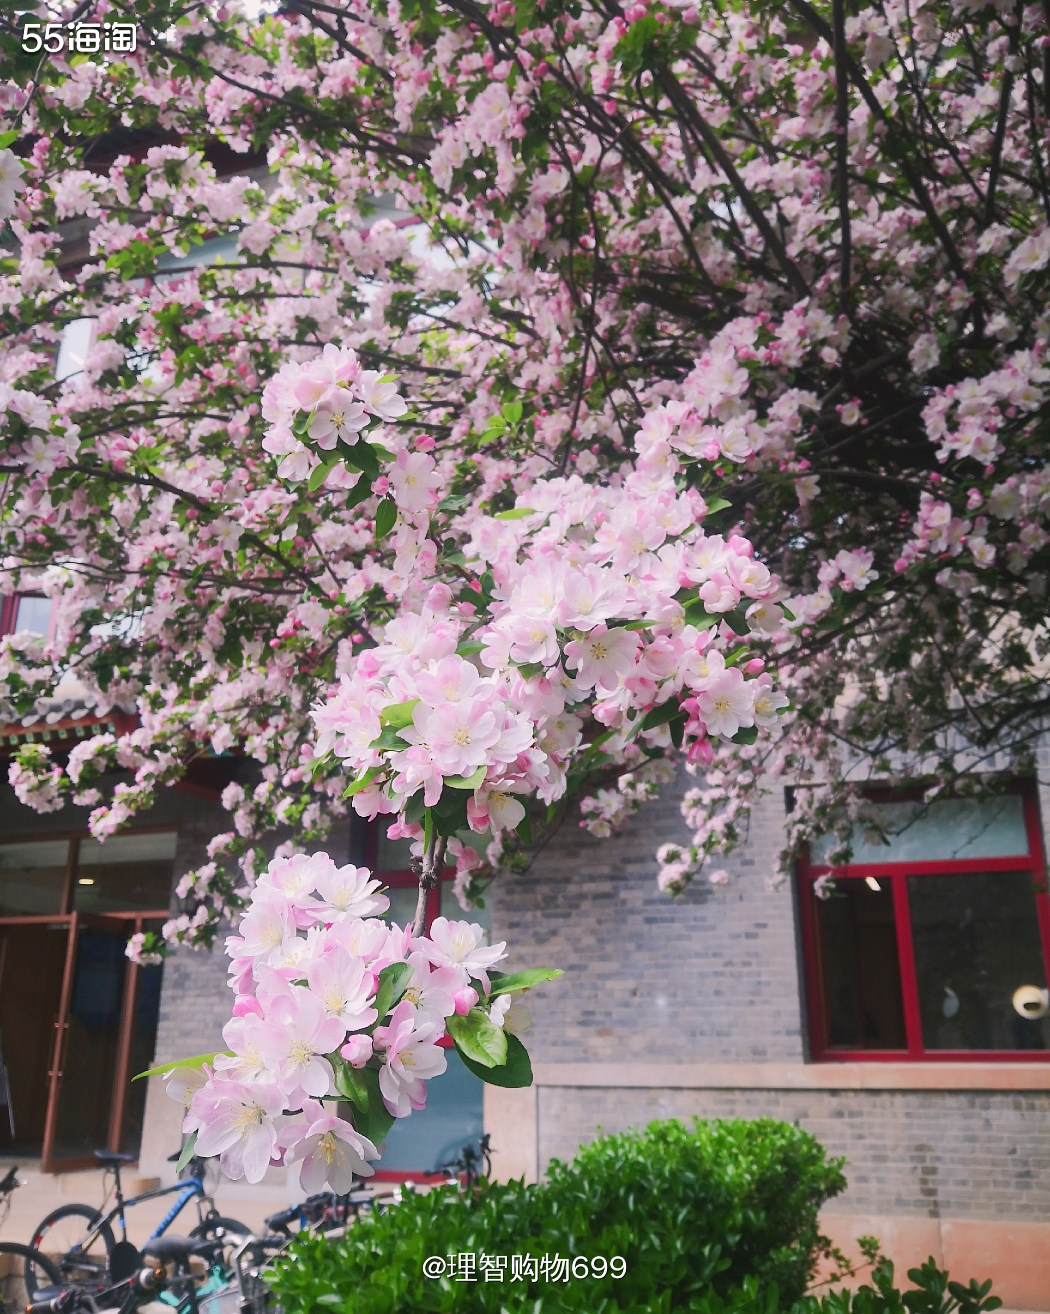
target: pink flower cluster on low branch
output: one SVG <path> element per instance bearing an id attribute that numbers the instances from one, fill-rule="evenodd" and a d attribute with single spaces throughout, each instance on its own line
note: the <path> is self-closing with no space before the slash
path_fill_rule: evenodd
<path id="1" fill-rule="evenodd" d="M 337 865 L 324 853 L 273 860 L 259 879 L 237 934 L 226 941 L 235 1006 L 222 1035 L 229 1048 L 192 1066 L 179 1062 L 164 1066 L 169 1094 L 186 1105 L 183 1131 L 193 1136 L 196 1153 L 218 1156 L 227 1176 L 258 1182 L 271 1164 L 301 1162 L 300 1179 L 303 1190 L 349 1192 L 354 1178 L 372 1175 L 382 1141 L 393 1122 L 425 1107 L 428 1082 L 446 1071 L 445 1049 L 439 1044 L 448 1029 L 466 1061 L 484 1075 L 499 1068 L 502 1083 L 524 1085 L 531 1076 L 527 1056 L 511 1029 L 513 997 L 522 989 L 559 975 L 547 970 L 508 976 L 492 971 L 505 956 L 505 944 L 485 945 L 481 925 L 438 918 L 425 936 L 380 919 L 390 904 L 366 869 Z M 345 1118 L 333 1110 L 339 1100 L 350 1110 Z"/>

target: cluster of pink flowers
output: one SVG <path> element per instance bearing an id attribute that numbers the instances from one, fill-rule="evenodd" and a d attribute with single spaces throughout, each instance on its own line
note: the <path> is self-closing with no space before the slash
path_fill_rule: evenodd
<path id="1" fill-rule="evenodd" d="M 508 996 L 490 999 L 490 969 L 505 957 L 505 944 L 485 945 L 480 925 L 438 918 L 425 936 L 380 920 L 390 904 L 367 869 L 337 865 L 324 853 L 275 859 L 261 876 L 236 934 L 227 940 L 231 987 L 237 997 L 223 1035 L 229 1049 L 198 1068 L 176 1066 L 167 1074 L 168 1093 L 186 1104 L 184 1132 L 195 1133 L 198 1153 L 218 1156 L 227 1175 L 258 1182 L 272 1163 L 302 1162 L 301 1183 L 305 1191 L 349 1190 L 353 1177 L 371 1175 L 380 1150 L 364 1131 L 332 1112 L 328 1102 L 368 1092 L 366 1074 L 374 1074 L 388 1118 L 403 1118 L 426 1106 L 427 1082 L 447 1069 L 442 1041 L 448 1018 L 482 1011 L 494 1027 L 505 1025 Z"/>
<path id="2" fill-rule="evenodd" d="M 534 480 L 509 512 L 463 516 L 465 587 L 456 595 L 441 570 L 432 518 L 443 483 L 429 454 L 398 452 L 387 480 L 398 511 L 395 551 L 410 558 L 416 595 L 434 578 L 417 609 L 406 608 L 382 630 L 381 642 L 347 661 L 339 686 L 314 710 L 316 758 L 333 752 L 354 774 L 353 807 L 364 816 L 405 815 L 415 799 L 418 810 L 400 833 L 422 836 L 421 810 L 437 806 L 446 787 L 469 792 L 465 821 L 477 832 L 513 829 L 525 818 L 524 794 L 552 803 L 564 795 L 571 766 L 601 733 L 604 753 L 622 758 L 639 742 L 656 752 L 680 745 L 691 762 L 708 760 L 710 739 L 773 725 L 788 699 L 776 691 L 761 659 L 748 655 L 743 642 L 752 628 L 765 632 L 783 626 L 778 584 L 742 535 L 705 532 L 705 499 L 676 485 L 680 464 L 657 424 L 639 432 L 637 465 L 613 486 L 595 487 L 576 475 Z M 314 436 L 327 403 L 318 378 L 336 377 L 352 354 L 328 347 L 322 361 L 286 367 L 266 395 L 317 402 L 300 423 L 303 451 L 324 445 Z M 423 462 L 411 483 L 403 475 L 412 459 Z"/>
<path id="3" fill-rule="evenodd" d="M 327 344 L 321 355 L 304 364 L 288 363 L 267 383 L 262 396 L 262 413 L 270 427 L 262 446 L 279 459 L 278 471 L 282 478 L 295 481 L 307 478 L 322 462 L 301 439 L 308 438 L 310 447 L 331 454 L 339 443 L 355 446 L 368 426 L 378 420 L 393 420 L 404 414 L 407 408 L 391 377 L 361 367 L 355 351 Z M 356 479 L 352 476 L 340 486 L 352 487 Z M 296 421 L 308 416 L 308 422 L 297 427 Z"/>

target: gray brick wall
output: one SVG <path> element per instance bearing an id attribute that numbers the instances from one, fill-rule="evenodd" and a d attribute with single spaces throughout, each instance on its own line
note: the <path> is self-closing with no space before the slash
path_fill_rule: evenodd
<path id="1" fill-rule="evenodd" d="M 661 1059 L 680 1062 L 802 1059 L 801 1008 L 790 889 L 770 891 L 768 881 L 781 840 L 784 811 L 782 792 L 765 799 L 757 806 L 747 844 L 721 864 L 734 875 L 732 884 L 719 890 L 697 881 L 675 902 L 657 889 L 655 851 L 661 843 L 689 837 L 679 810 L 679 793 L 669 788 L 659 800 L 646 804 L 619 836 L 597 841 L 569 820 L 526 875 L 492 887 L 493 936 L 508 941 L 514 967 L 545 965 L 562 967 L 566 977 L 537 997 L 529 1048 L 536 1060 L 553 1062 Z"/>
<path id="2" fill-rule="evenodd" d="M 799 1125 L 814 1134 L 832 1156 L 846 1156 L 847 1190 L 827 1207 L 830 1213 L 1032 1221 L 1050 1218 L 1050 1093 L 1015 1093 L 864 1091 L 775 1091 L 547 1088 L 539 1091 L 540 1163 L 571 1158 L 577 1148 L 601 1133 L 643 1126 L 654 1118 L 773 1117 Z"/>
<path id="3" fill-rule="evenodd" d="M 724 891 L 696 885 L 674 903 L 655 888 L 657 845 L 686 835 L 675 790 L 645 806 L 613 840 L 595 841 L 568 822 L 527 875 L 492 891 L 494 938 L 508 940 L 515 967 L 544 964 L 565 968 L 566 976 L 536 995 L 528 1049 L 540 1063 L 660 1063 L 805 1062 L 795 914 L 791 890 L 771 891 L 768 884 L 782 832 L 784 807 L 780 792 L 764 800 L 756 810 L 747 844 L 725 863 L 735 879 Z M 597 1134 L 668 1117 L 771 1116 L 798 1123 L 815 1134 L 833 1155 L 846 1155 L 849 1190 L 830 1207 L 836 1213 L 1029 1220 L 1050 1216 L 1050 1093 L 878 1090 L 764 1090 L 568 1087 L 550 1085 L 538 1090 L 538 1160 L 541 1170 L 552 1157 L 566 1158 Z"/>

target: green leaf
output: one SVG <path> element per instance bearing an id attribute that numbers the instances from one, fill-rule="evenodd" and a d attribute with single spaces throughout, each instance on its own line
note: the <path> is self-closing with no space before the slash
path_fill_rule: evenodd
<path id="1" fill-rule="evenodd" d="M 661 706 L 652 708 L 642 719 L 640 730 L 645 731 L 654 729 L 671 721 L 681 711 L 677 700 L 671 700 Z"/>
<path id="2" fill-rule="evenodd" d="M 385 537 L 393 528 L 396 522 L 398 513 L 396 504 L 390 497 L 385 497 L 379 502 L 375 516 L 375 533 L 377 540 Z"/>
<path id="3" fill-rule="evenodd" d="M 369 747 L 384 750 L 401 750 L 410 747 L 409 743 L 399 737 L 394 727 L 388 725 L 375 740 L 370 743 Z"/>
<path id="4" fill-rule="evenodd" d="M 489 998 L 515 991 L 529 989 L 544 982 L 555 980 L 564 973 L 558 969 L 537 968 L 511 974 L 490 972 L 491 989 L 489 993 Z"/>
<path id="5" fill-rule="evenodd" d="M 640 620 L 636 620 L 623 623 L 620 627 L 628 631 L 640 631 L 651 627 L 660 623 L 659 621 L 650 619 L 644 619 Z"/>
<path id="6" fill-rule="evenodd" d="M 337 455 L 316 467 L 310 474 L 307 485 L 308 491 L 313 492 L 320 488 L 334 468 L 340 464 L 342 458 Z"/>
<path id="7" fill-rule="evenodd" d="M 361 1134 L 378 1146 L 385 1138 L 396 1119 L 386 1109 L 379 1086 L 377 1071 L 367 1067 L 358 1071 L 362 1084 L 366 1087 L 368 1097 L 366 1109 L 354 1111 L 353 1121 L 356 1128 Z"/>
<path id="8" fill-rule="evenodd" d="M 468 657 L 481 651 L 486 647 L 484 642 L 472 640 L 471 641 L 463 642 L 458 645 L 456 650 L 456 654 L 463 657 Z"/>
<path id="9" fill-rule="evenodd" d="M 526 810 L 522 819 L 516 828 L 516 833 L 526 845 L 531 845 L 533 841 L 530 816 L 526 806 Z"/>
<path id="10" fill-rule="evenodd" d="M 195 1154 L 198 1134 L 196 1130 L 189 1135 L 181 1150 L 176 1165 L 175 1171 L 179 1172 L 186 1167 Z"/>
<path id="11" fill-rule="evenodd" d="M 342 796 L 345 798 L 354 796 L 367 787 L 383 770 L 383 766 L 373 766 L 364 769 L 359 775 L 345 790 Z"/>
<path id="12" fill-rule="evenodd" d="M 404 728 L 412 723 L 414 709 L 421 700 L 417 698 L 406 702 L 389 705 L 381 711 L 380 716 L 381 724 L 385 726 L 391 726 L 397 729 Z"/>
<path id="13" fill-rule="evenodd" d="M 340 1054 L 334 1053 L 327 1056 L 334 1069 L 334 1084 L 337 1092 L 363 1112 L 367 1110 L 369 1101 L 369 1092 L 368 1087 L 360 1072 L 352 1067 Z"/>
<path id="14" fill-rule="evenodd" d="M 525 507 L 515 507 L 515 508 L 494 514 L 496 515 L 492 518 L 503 521 L 515 521 L 537 513 L 534 509 Z"/>
<path id="15" fill-rule="evenodd" d="M 488 1067 L 476 1062 L 460 1050 L 460 1057 L 466 1069 L 487 1083 L 504 1088 L 523 1088 L 531 1086 L 533 1082 L 533 1075 L 529 1055 L 521 1041 L 514 1035 L 506 1033 L 507 1055 L 505 1063 L 494 1067 Z"/>
<path id="16" fill-rule="evenodd" d="M 757 740 L 758 734 L 758 726 L 752 726 L 739 729 L 731 738 L 731 742 L 735 744 L 746 745 L 752 744 Z"/>
<path id="17" fill-rule="evenodd" d="M 169 1073 L 179 1068 L 200 1068 L 212 1062 L 220 1054 L 232 1055 L 232 1051 L 214 1051 L 185 1058 L 177 1059 L 136 1074 L 133 1080 Z"/>
<path id="18" fill-rule="evenodd" d="M 401 999 L 411 979 L 414 968 L 406 962 L 389 963 L 379 974 L 379 984 L 374 1005 L 379 1015 L 378 1022 L 382 1023 L 387 1015 Z"/>
<path id="19" fill-rule="evenodd" d="M 486 773 L 486 766 L 479 766 L 469 777 L 461 776 L 445 777 L 444 784 L 453 788 L 467 790 L 475 790 L 483 783 Z"/>
<path id="20" fill-rule="evenodd" d="M 505 404 L 501 408 L 501 412 L 506 421 L 512 424 L 517 424 L 521 420 L 523 413 L 523 406 L 521 402 L 517 401 Z"/>
<path id="21" fill-rule="evenodd" d="M 365 441 L 350 445 L 341 441 L 338 446 L 339 452 L 348 465 L 363 472 L 372 482 L 379 478 L 380 472 L 379 460 L 375 449 Z"/>
<path id="22" fill-rule="evenodd" d="M 493 1023 L 487 1013 L 477 1007 L 464 1016 L 454 1015 L 446 1020 L 448 1032 L 460 1054 L 487 1069 L 498 1066 L 506 1061 L 508 1051 L 507 1034 L 504 1029 Z"/>
<path id="23" fill-rule="evenodd" d="M 0 133 L 0 149 L 5 149 L 10 146 L 13 142 L 17 140 L 18 134 L 17 130 Z"/>
<path id="24" fill-rule="evenodd" d="M 713 514 L 731 507 L 732 503 L 724 498 L 717 497 L 707 503 L 707 514 Z"/>
<path id="25" fill-rule="evenodd" d="M 436 805 L 431 809 L 434 827 L 441 836 L 451 837 L 457 835 L 459 831 L 466 829 L 468 825 L 467 814 L 467 793 L 461 789 L 456 790 L 444 790 Z"/>
<path id="26" fill-rule="evenodd" d="M 746 607 L 742 605 L 729 612 L 722 615 L 720 619 L 727 623 L 736 635 L 741 635 L 748 633 L 750 629 L 746 616 Z M 751 605 L 749 599 L 747 605 Z"/>

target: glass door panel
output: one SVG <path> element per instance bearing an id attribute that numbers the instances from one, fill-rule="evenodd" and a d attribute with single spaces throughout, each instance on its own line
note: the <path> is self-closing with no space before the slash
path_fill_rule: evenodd
<path id="1" fill-rule="evenodd" d="M 1011 1002 L 1015 991 L 1025 984 L 1045 989 L 1047 983 L 1037 915 L 1035 886 L 1031 872 L 1003 871 L 999 872 L 909 876 L 908 894 L 924 1048 L 935 1050 L 1044 1050 L 1050 1047 L 1050 1017 L 1033 1019 L 1018 1015 Z"/>
<path id="2" fill-rule="evenodd" d="M 72 915 L 61 1000 L 55 1026 L 47 1120 L 43 1149 L 44 1167 L 47 1172 L 90 1160 L 94 1149 L 110 1146 L 112 1124 L 121 1114 L 127 1065 L 121 1058 L 127 977 L 130 966 L 124 952 L 129 930 L 125 921 L 82 914 Z"/>

